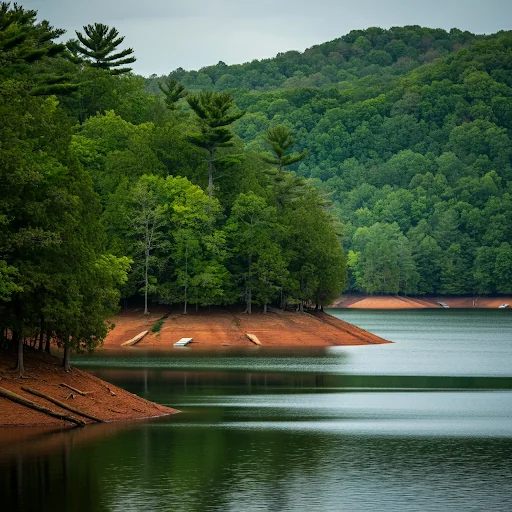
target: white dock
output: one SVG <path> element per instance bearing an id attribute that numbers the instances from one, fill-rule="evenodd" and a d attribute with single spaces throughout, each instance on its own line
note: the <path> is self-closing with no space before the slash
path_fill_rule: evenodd
<path id="1" fill-rule="evenodd" d="M 174 343 L 173 347 L 183 347 L 192 342 L 193 340 L 193 338 L 181 338 L 178 342 Z"/>

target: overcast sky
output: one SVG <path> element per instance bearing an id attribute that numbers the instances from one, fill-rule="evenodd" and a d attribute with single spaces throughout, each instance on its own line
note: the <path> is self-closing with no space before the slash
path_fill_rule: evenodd
<path id="1" fill-rule="evenodd" d="M 488 33 L 512 29 L 512 0 L 255 0 L 251 2 L 242 0 L 17 0 L 23 7 L 37 10 L 41 19 L 47 19 L 56 27 L 66 29 L 68 39 L 75 36 L 74 30 L 81 30 L 83 25 L 99 22 L 116 27 L 125 38 L 126 45 L 134 49 L 138 61 L 133 66 L 135 72 L 148 76 L 153 73 L 166 74 L 178 67 L 193 69 L 223 61 L 230 65 L 274 56 L 278 53 L 293 49 L 301 51 L 311 46 L 340 37 L 353 29 L 363 29 L 373 26 L 386 28 L 411 24 L 448 29 L 455 27 L 477 33 Z"/>

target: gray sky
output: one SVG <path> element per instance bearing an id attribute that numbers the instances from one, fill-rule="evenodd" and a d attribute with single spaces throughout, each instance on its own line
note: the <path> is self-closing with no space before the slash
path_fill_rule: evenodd
<path id="1" fill-rule="evenodd" d="M 512 29 L 512 0 L 264 0 L 142 0 L 17 0 L 23 7 L 37 10 L 41 19 L 47 19 L 56 27 L 66 29 L 68 38 L 74 37 L 74 30 L 81 30 L 83 25 L 99 22 L 116 27 L 125 38 L 126 45 L 134 49 L 137 59 L 133 70 L 143 75 L 166 74 L 176 68 L 195 69 L 222 61 L 232 64 L 270 57 L 292 49 L 302 51 L 310 46 L 337 38 L 354 29 L 364 29 L 372 26 L 389 27 L 415 24 L 429 27 L 449 29 L 455 27 L 477 33 L 488 33 Z"/>

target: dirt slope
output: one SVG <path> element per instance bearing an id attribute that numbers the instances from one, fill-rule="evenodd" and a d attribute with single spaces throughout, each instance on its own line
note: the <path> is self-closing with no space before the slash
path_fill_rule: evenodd
<path id="1" fill-rule="evenodd" d="M 125 311 L 114 320 L 116 327 L 105 339 L 105 348 L 117 347 L 145 329 L 151 331 L 136 347 L 155 348 L 170 347 L 182 337 L 191 337 L 194 341 L 188 347 L 197 348 L 232 347 L 255 346 L 246 338 L 246 333 L 255 334 L 263 346 L 278 347 L 298 347 L 344 345 L 362 345 L 388 342 L 352 325 L 325 314 L 311 315 L 274 310 L 266 314 L 256 313 L 249 315 L 233 310 L 218 310 L 210 312 L 192 312 L 187 315 L 170 313 L 165 320 L 159 333 L 152 333 L 151 327 L 161 315 L 161 311 L 148 319 L 138 311 Z"/>
<path id="2" fill-rule="evenodd" d="M 166 415 L 178 411 L 148 401 L 75 368 L 68 374 L 60 365 L 60 359 L 27 348 L 25 356 L 25 365 L 28 378 L 20 380 L 12 369 L 15 365 L 15 359 L 13 355 L 0 351 L 0 387 L 14 392 L 55 412 L 64 413 L 89 423 L 92 421 L 65 410 L 43 398 L 31 394 L 21 389 L 22 387 L 34 389 L 86 413 L 105 421 L 110 421 L 145 418 Z M 71 426 L 71 424 L 13 402 L 0 396 L 0 426 L 30 425 L 49 426 Z M 62 386 L 63 382 L 80 391 L 87 392 L 86 396 L 74 393 L 68 388 Z"/>

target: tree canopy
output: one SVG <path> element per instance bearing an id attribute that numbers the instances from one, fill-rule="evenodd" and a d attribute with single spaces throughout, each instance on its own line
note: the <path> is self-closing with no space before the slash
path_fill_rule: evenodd
<path id="1" fill-rule="evenodd" d="M 131 67 L 119 67 L 128 64 L 134 63 L 136 59 L 133 55 L 134 51 L 130 48 L 118 51 L 118 47 L 124 41 L 124 37 L 119 35 L 119 32 L 114 28 L 101 23 L 83 26 L 84 34 L 76 30 L 77 40 L 72 40 L 68 42 L 68 46 L 69 50 L 90 60 L 93 67 L 105 70 L 109 70 L 111 74 L 115 75 L 131 71 Z"/>

